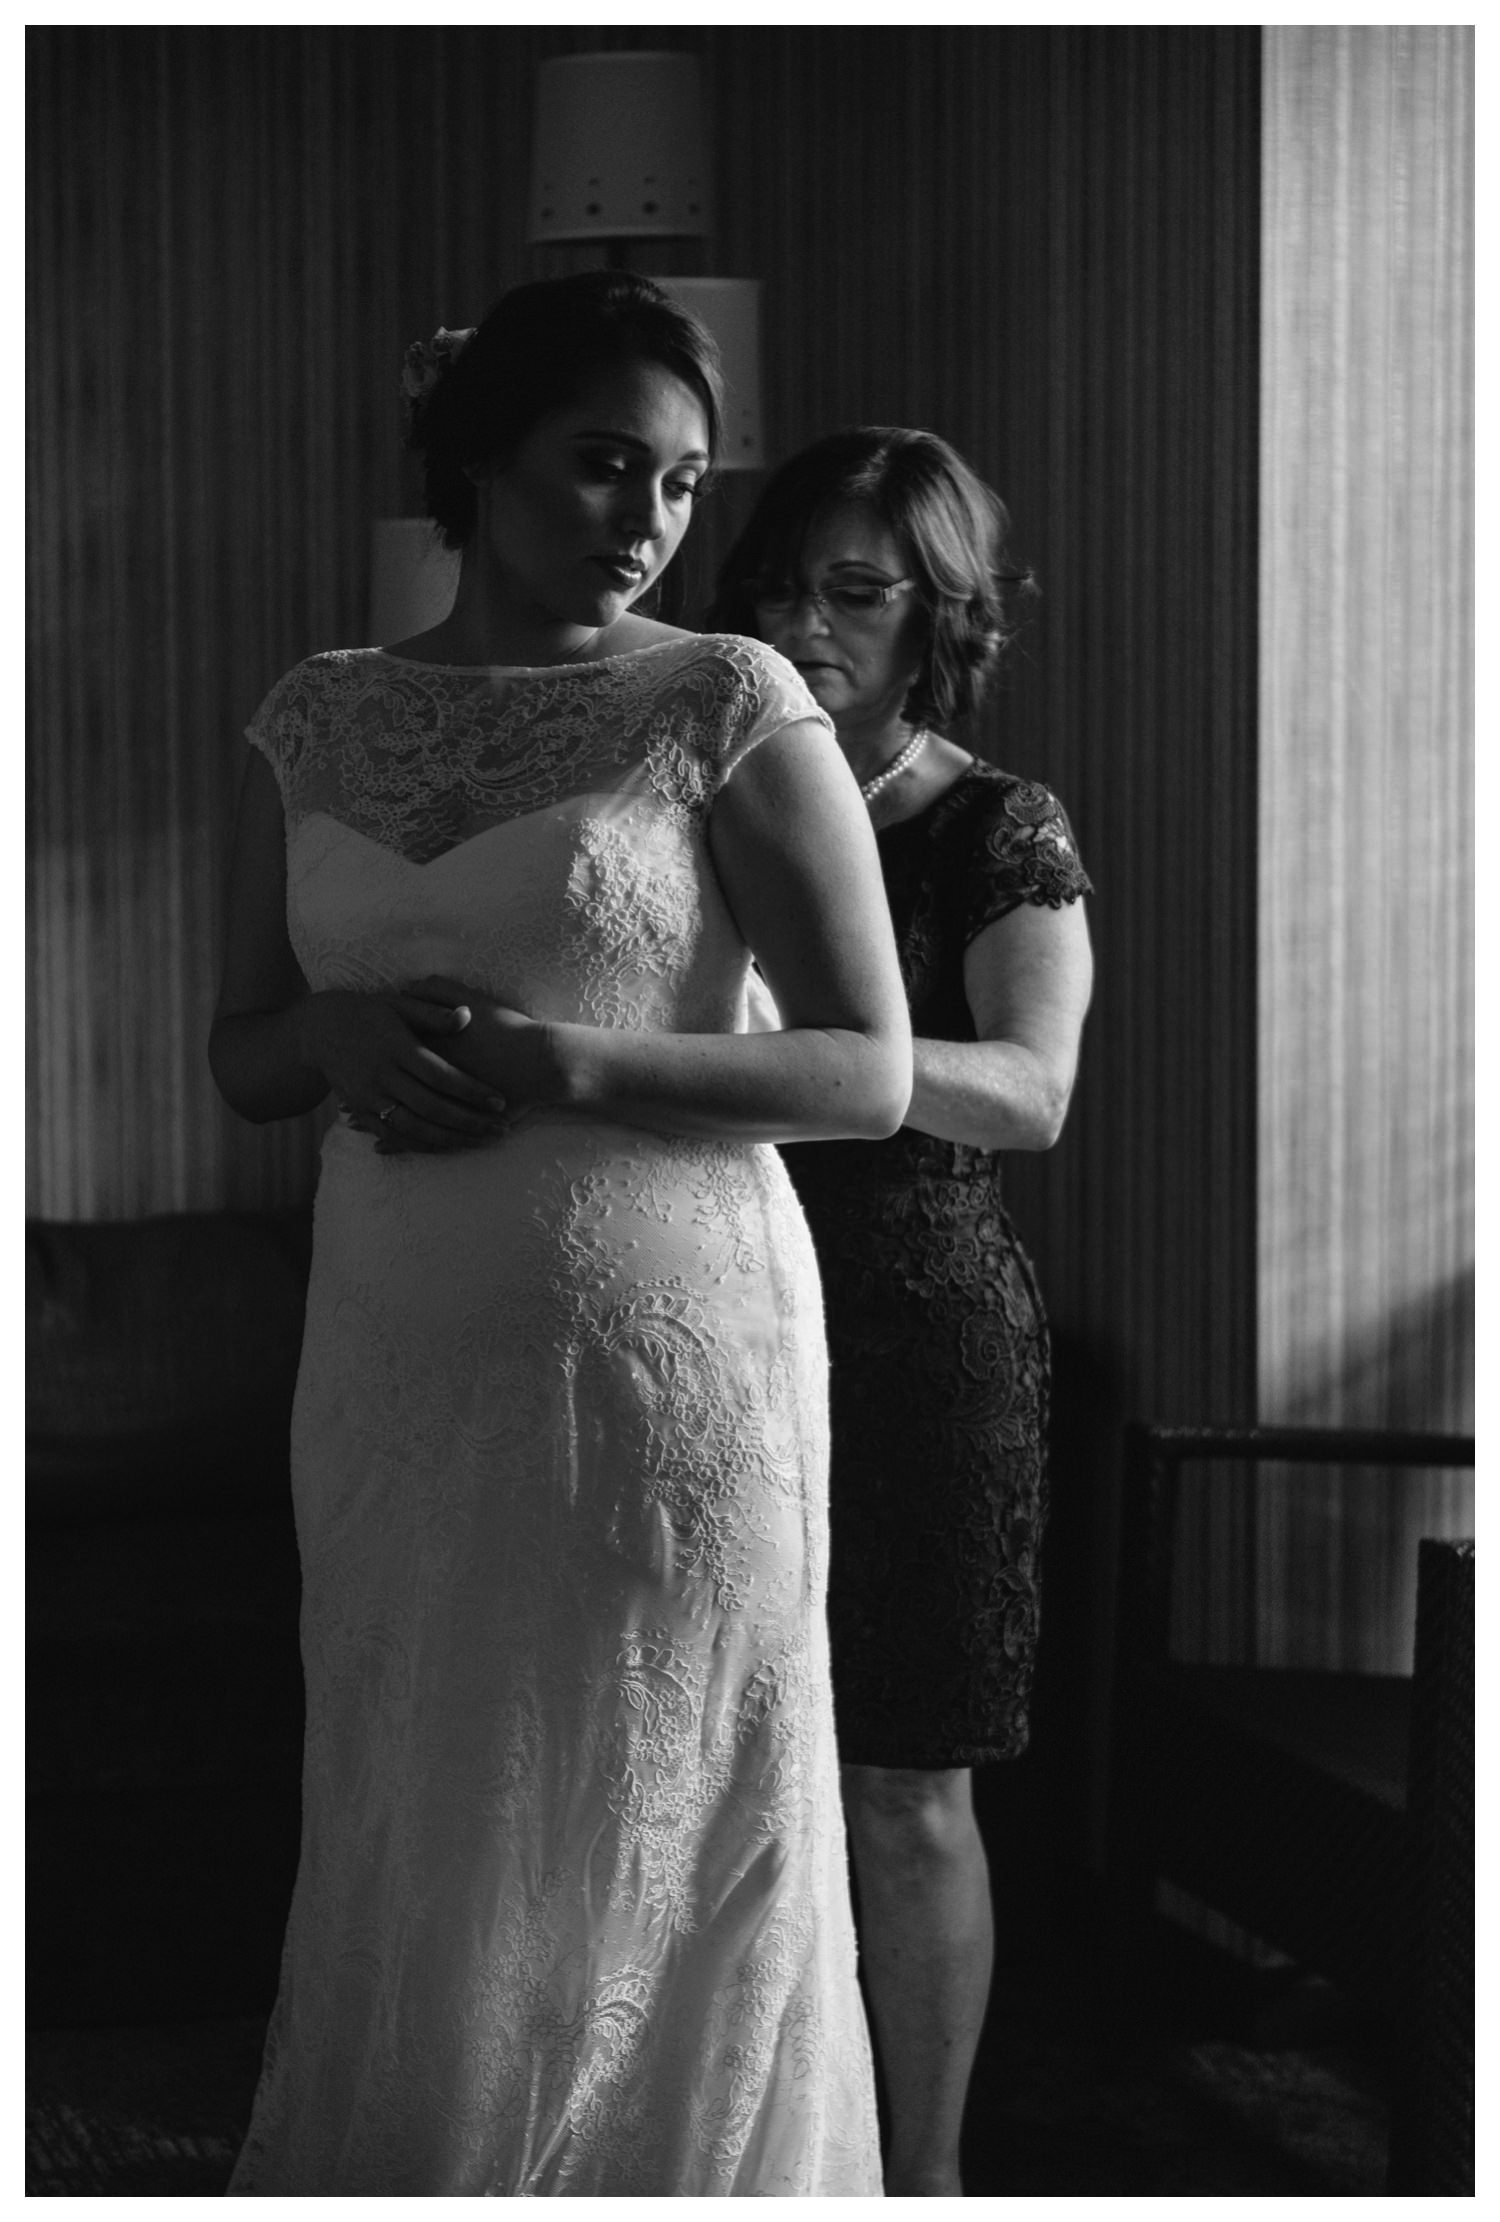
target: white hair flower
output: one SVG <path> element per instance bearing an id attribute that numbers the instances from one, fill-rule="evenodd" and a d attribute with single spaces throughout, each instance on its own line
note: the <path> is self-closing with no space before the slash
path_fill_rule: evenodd
<path id="1" fill-rule="evenodd" d="M 402 390 L 409 401 L 415 403 L 425 398 L 444 371 L 448 369 L 474 335 L 474 327 L 452 330 L 441 326 L 428 341 L 414 341 L 406 350 L 402 375 Z"/>

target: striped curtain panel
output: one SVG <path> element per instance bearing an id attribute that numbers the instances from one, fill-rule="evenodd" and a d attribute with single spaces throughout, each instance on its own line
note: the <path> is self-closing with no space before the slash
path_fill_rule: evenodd
<path id="1" fill-rule="evenodd" d="M 1259 1408 L 1265 1421 L 1444 1430 L 1473 1428 L 1473 32 L 1467 27 L 1276 27 L 1265 31 L 1260 609 L 1258 1254 Z M 1419 1536 L 1473 1533 L 1472 1477 L 1361 1472 L 1325 1478 L 1286 1475 L 1263 1488 L 1254 1544 L 1258 1566 L 1257 1649 L 1271 1663 L 1409 1671 Z"/>

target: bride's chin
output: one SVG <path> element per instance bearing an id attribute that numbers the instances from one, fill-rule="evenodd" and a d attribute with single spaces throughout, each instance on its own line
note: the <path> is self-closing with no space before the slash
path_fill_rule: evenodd
<path id="1" fill-rule="evenodd" d="M 597 629 L 607 627 L 624 615 L 641 599 L 649 587 L 644 586 L 630 591 L 608 589 L 581 599 L 578 607 L 569 611 L 567 620 Z"/>

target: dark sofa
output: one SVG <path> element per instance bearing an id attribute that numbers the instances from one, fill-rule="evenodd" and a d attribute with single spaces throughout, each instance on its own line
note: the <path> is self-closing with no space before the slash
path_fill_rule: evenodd
<path id="1" fill-rule="evenodd" d="M 185 2021 L 268 2009 L 296 1861 L 302 1697 L 297 1647 L 298 1573 L 287 1474 L 287 1437 L 311 1244 L 306 1215 L 193 1214 L 122 1224 L 31 1223 L 27 1229 L 28 2025 L 43 2028 L 110 2022 Z"/>

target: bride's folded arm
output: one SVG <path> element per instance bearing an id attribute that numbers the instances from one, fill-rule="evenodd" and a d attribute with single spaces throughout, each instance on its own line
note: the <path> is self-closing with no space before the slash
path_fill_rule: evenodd
<path id="1" fill-rule="evenodd" d="M 686 1134 L 772 1141 L 890 1135 L 901 1125 L 913 1085 L 909 1023 L 873 833 L 858 788 L 836 743 L 820 723 L 808 719 L 787 726 L 750 750 L 716 798 L 709 819 L 710 852 L 730 909 L 779 1006 L 782 1031 L 757 1034 L 680 1034 L 534 1022 L 470 994 L 462 982 L 416 982 L 421 992 L 471 1003 L 472 1020 L 449 1054 L 514 1105 L 549 1104 Z"/>

